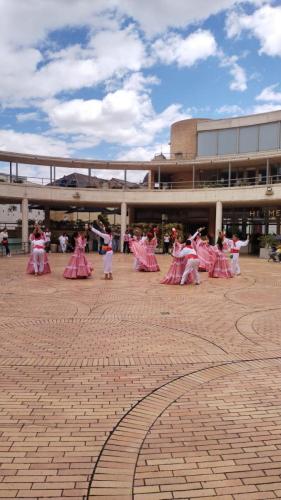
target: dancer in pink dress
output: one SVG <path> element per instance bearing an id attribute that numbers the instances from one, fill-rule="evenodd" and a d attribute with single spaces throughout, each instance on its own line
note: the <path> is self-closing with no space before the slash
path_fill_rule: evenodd
<path id="1" fill-rule="evenodd" d="M 131 240 L 131 249 L 134 255 L 137 260 L 138 264 L 137 270 L 140 271 L 151 272 L 155 272 L 160 271 L 160 269 L 155 256 L 155 251 L 157 244 L 157 239 L 154 233 L 149 232 L 146 239 L 141 243 L 137 241 Z"/>
<path id="2" fill-rule="evenodd" d="M 146 239 L 147 238 L 142 238 L 142 234 L 138 231 L 136 231 L 136 233 L 130 238 L 129 243 L 129 247 L 131 252 L 133 253 L 133 251 L 131 247 L 132 242 L 135 241 L 142 245 Z M 140 263 L 136 257 L 134 257 L 133 269 L 136 271 L 139 271 Z"/>
<path id="3" fill-rule="evenodd" d="M 76 233 L 74 237 L 75 241 L 75 248 L 74 253 L 71 257 L 69 262 L 64 271 L 63 276 L 68 279 L 86 278 L 90 276 L 92 271 L 92 268 L 88 262 L 85 255 L 85 248 L 87 241 L 83 232 Z"/>
<path id="4" fill-rule="evenodd" d="M 223 243 L 223 236 L 219 235 L 216 246 L 214 248 L 209 268 L 209 277 L 214 278 L 232 278 L 233 274 L 231 270 L 231 265 L 228 258 L 225 253 L 227 249 L 227 245 Z"/>
<path id="5" fill-rule="evenodd" d="M 179 254 L 182 249 L 184 245 L 175 240 L 173 247 L 172 254 L 173 259 L 169 269 L 165 277 L 161 280 L 161 284 L 179 285 L 186 265 L 186 261 L 185 257 L 179 257 Z M 186 283 L 192 282 L 192 276 L 190 275 L 187 280 Z"/>
<path id="6" fill-rule="evenodd" d="M 29 237 L 29 240 L 32 247 L 32 242 L 35 238 L 35 233 L 40 233 L 42 238 L 45 242 L 45 239 L 46 241 L 45 234 L 38 225 L 35 225 L 35 228 L 33 232 Z M 28 262 L 26 272 L 29 274 L 35 274 L 34 265 L 33 255 L 31 252 Z M 42 274 L 52 273 L 51 272 L 50 266 L 48 260 L 48 256 L 46 252 L 44 252 L 44 264 Z"/>
<path id="7" fill-rule="evenodd" d="M 209 271 L 209 268 L 212 260 L 213 252 L 213 248 L 209 243 L 209 239 L 206 237 L 201 237 L 199 233 L 193 245 L 193 246 L 198 256 L 200 262 L 199 267 L 199 271 Z"/>
<path id="8" fill-rule="evenodd" d="M 174 227 L 172 230 L 172 238 L 174 241 L 172 255 L 173 259 L 169 269 L 165 277 L 161 280 L 161 284 L 179 285 L 181 281 L 186 265 L 186 257 L 180 257 L 179 255 L 181 251 L 185 246 L 185 244 L 181 244 L 177 239 L 177 233 Z M 199 233 L 205 228 L 200 228 L 192 235 L 188 233 L 188 238 L 194 245 L 194 240 Z M 185 284 L 189 284 L 193 282 L 195 277 L 193 272 L 188 275 L 186 279 Z"/>

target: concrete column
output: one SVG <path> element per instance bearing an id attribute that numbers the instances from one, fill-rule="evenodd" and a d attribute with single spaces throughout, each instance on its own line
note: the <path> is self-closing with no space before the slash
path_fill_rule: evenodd
<path id="1" fill-rule="evenodd" d="M 267 185 L 270 184 L 270 164 L 269 159 L 267 159 L 266 164 L 266 183 Z"/>
<path id="2" fill-rule="evenodd" d="M 124 190 L 126 190 L 127 186 L 127 170 L 124 170 Z"/>
<path id="3" fill-rule="evenodd" d="M 24 251 L 24 253 L 28 253 L 29 248 L 28 247 L 28 199 L 23 197 L 21 205 L 22 219 L 22 248 Z"/>
<path id="4" fill-rule="evenodd" d="M 88 168 L 88 181 L 90 187 L 91 184 L 91 168 Z"/>
<path id="5" fill-rule="evenodd" d="M 152 188 L 152 172 L 150 169 L 148 172 L 148 189 L 151 190 Z"/>
<path id="6" fill-rule="evenodd" d="M 121 253 L 123 249 L 123 237 L 127 227 L 127 204 L 126 202 L 122 202 L 121 205 L 121 236 L 120 240 L 121 248 Z"/>
<path id="7" fill-rule="evenodd" d="M 192 187 L 194 190 L 195 186 L 195 164 L 193 164 L 192 167 Z"/>
<path id="8" fill-rule="evenodd" d="M 10 162 L 9 167 L 10 167 L 9 176 L 9 182 L 12 183 L 12 179 L 13 175 L 12 170 L 12 162 Z"/>
<path id="9" fill-rule="evenodd" d="M 228 187 L 231 187 L 231 162 L 229 162 L 228 167 Z"/>
<path id="10" fill-rule="evenodd" d="M 158 189 L 162 188 L 161 187 L 161 168 L 162 167 L 158 166 Z"/>
<path id="11" fill-rule="evenodd" d="M 215 232 L 215 236 L 216 240 L 217 240 L 219 232 L 222 230 L 222 203 L 221 201 L 217 201 L 216 204 L 216 213 Z"/>

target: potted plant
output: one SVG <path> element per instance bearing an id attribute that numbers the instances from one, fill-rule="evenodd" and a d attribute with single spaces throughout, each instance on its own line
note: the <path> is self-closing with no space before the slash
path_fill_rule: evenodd
<path id="1" fill-rule="evenodd" d="M 266 234 L 268 235 L 263 235 L 259 238 L 260 246 L 260 258 L 268 259 L 269 255 L 269 251 L 272 246 L 276 243 L 276 236 L 271 234 Z"/>

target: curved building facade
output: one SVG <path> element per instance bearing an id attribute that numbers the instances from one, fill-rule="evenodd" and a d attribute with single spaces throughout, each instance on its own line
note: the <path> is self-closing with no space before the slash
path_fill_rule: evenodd
<path id="1" fill-rule="evenodd" d="M 175 122 L 171 127 L 171 156 L 175 159 L 183 158 L 190 159 L 205 157 L 216 157 L 228 155 L 234 155 L 274 151 L 280 150 L 281 146 L 281 110 L 254 115 L 219 120 L 203 119 L 191 119 Z"/>

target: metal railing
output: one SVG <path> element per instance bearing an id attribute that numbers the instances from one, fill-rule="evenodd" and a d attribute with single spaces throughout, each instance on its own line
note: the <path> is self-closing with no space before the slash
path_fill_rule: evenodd
<path id="1" fill-rule="evenodd" d="M 226 178 L 214 180 L 203 180 L 187 181 L 181 180 L 183 181 L 169 182 L 161 181 L 154 184 L 154 189 L 160 189 L 164 190 L 168 189 L 196 189 L 219 188 L 230 188 L 237 187 L 258 186 L 272 184 L 281 183 L 281 175 L 269 176 L 268 183 L 265 176 L 261 178 L 260 176 L 254 177 L 246 177 L 238 179 L 230 179 Z"/>
<path id="2" fill-rule="evenodd" d="M 223 178 L 214 180 L 212 179 L 197 180 L 166 181 L 154 182 L 150 188 L 147 184 L 139 184 L 134 186 L 123 184 L 119 186 L 111 186 L 106 184 L 99 186 L 92 186 L 91 184 L 83 186 L 79 186 L 73 183 L 68 185 L 51 182 L 48 178 L 34 177 L 27 177 L 25 181 L 13 181 L 12 184 L 19 184 L 23 185 L 30 184 L 40 187 L 44 186 L 69 189 L 70 188 L 79 190 L 84 188 L 96 190 L 124 190 L 128 191 L 133 190 L 163 190 L 196 189 L 219 188 L 229 188 L 238 187 L 257 186 L 281 183 L 281 175 L 274 175 L 268 177 L 268 183 L 265 176 L 234 178 Z M 7 181 L 0 180 L 0 184 L 11 184 Z"/>

